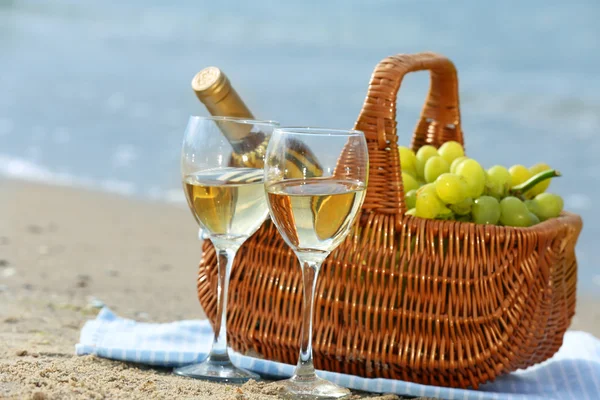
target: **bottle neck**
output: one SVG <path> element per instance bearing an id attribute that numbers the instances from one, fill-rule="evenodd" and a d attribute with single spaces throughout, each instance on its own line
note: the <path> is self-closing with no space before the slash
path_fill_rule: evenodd
<path id="1" fill-rule="evenodd" d="M 254 119 L 253 115 L 233 87 L 225 74 L 217 68 L 213 67 L 208 67 L 198 73 L 192 81 L 192 86 L 198 98 L 205 106 L 211 115 L 216 116 L 225 116 L 250 119 Z M 232 144 L 236 152 L 245 152 L 250 151 L 262 142 L 263 138 L 248 140 L 249 134 L 253 126 L 243 124 L 229 123 L 225 121 L 217 123 L 222 132 Z"/>

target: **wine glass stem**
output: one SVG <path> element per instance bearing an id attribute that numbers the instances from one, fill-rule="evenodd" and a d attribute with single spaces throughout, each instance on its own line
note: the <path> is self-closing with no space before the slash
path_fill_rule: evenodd
<path id="1" fill-rule="evenodd" d="M 230 249 L 217 249 L 218 255 L 218 276 L 217 299 L 217 319 L 214 328 L 214 339 L 209 358 L 214 361 L 220 361 L 224 362 L 229 361 L 227 349 L 227 305 L 229 280 L 234 258 L 236 254 L 236 250 Z"/>
<path id="2" fill-rule="evenodd" d="M 312 344 L 312 331 L 313 321 L 314 297 L 318 275 L 322 263 L 300 260 L 303 279 L 303 300 L 301 340 L 301 346 L 299 358 L 295 372 L 295 376 L 301 379 L 314 379 L 316 376 L 313 363 Z"/>

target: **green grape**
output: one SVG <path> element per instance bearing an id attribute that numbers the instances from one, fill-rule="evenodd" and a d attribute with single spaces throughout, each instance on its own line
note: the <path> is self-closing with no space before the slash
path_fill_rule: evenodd
<path id="1" fill-rule="evenodd" d="M 555 194 L 549 193 L 541 193 L 534 198 L 531 202 L 528 202 L 528 206 L 529 210 L 533 212 L 542 222 L 550 218 L 554 218 L 559 216 L 564 206 L 563 199 L 559 196 Z"/>
<path id="2" fill-rule="evenodd" d="M 402 178 L 404 190 L 405 192 L 418 189 L 419 185 L 417 181 L 411 174 L 404 172 L 402 172 Z"/>
<path id="3" fill-rule="evenodd" d="M 443 204 L 436 194 L 431 192 L 423 192 L 417 193 L 416 205 L 416 216 L 423 218 L 427 218 L 432 219 L 438 216 L 443 210 L 445 208 Z"/>
<path id="4" fill-rule="evenodd" d="M 402 146 L 398 146 L 400 160 L 401 164 L 401 168 L 403 172 L 407 172 L 415 176 L 417 175 L 416 162 L 417 164 L 416 155 L 412 150 L 407 147 Z"/>
<path id="5" fill-rule="evenodd" d="M 511 176 L 508 170 L 503 166 L 499 165 L 495 165 L 487 170 L 487 180 L 486 185 L 489 194 L 497 198 L 504 198 L 509 188 L 511 180 Z"/>
<path id="6" fill-rule="evenodd" d="M 418 189 L 417 190 L 417 195 L 427 192 L 431 193 L 437 196 L 435 185 L 434 183 L 430 183 L 422 186 Z"/>
<path id="7" fill-rule="evenodd" d="M 405 194 L 405 201 L 406 207 L 407 209 L 411 209 L 415 207 L 416 205 L 417 190 L 413 189 L 406 193 Z"/>
<path id="8" fill-rule="evenodd" d="M 501 224 L 507 226 L 522 227 L 526 227 L 530 226 L 532 222 L 529 215 L 529 211 L 526 205 L 522 201 L 517 198 L 509 195 L 500 202 L 501 213 L 500 220 Z"/>
<path id="9" fill-rule="evenodd" d="M 436 192 L 439 198 L 446 204 L 454 204 L 459 203 L 465 199 L 466 197 L 467 186 L 465 180 L 460 176 L 449 173 L 444 173 L 437 178 L 435 182 Z"/>
<path id="10" fill-rule="evenodd" d="M 537 204 L 533 200 L 529 199 L 527 200 L 525 200 L 525 204 L 529 211 L 533 212 L 533 213 L 537 214 L 536 210 Z"/>
<path id="11" fill-rule="evenodd" d="M 438 156 L 433 157 L 429 158 L 425 165 L 424 174 L 425 180 L 429 183 L 433 183 L 441 174 L 449 172 L 449 164 L 442 157 Z"/>
<path id="12" fill-rule="evenodd" d="M 534 175 L 526 168 L 522 165 L 513 165 L 509 170 L 511 177 L 510 186 L 511 188 L 520 184 L 526 181 Z"/>
<path id="13" fill-rule="evenodd" d="M 444 220 L 449 220 L 454 219 L 454 213 L 448 208 L 444 206 L 445 207 L 442 207 L 435 218 L 437 219 Z"/>
<path id="14" fill-rule="evenodd" d="M 424 171 L 426 162 L 432 157 L 439 156 L 436 148 L 430 145 L 424 145 L 417 151 L 416 156 L 416 162 L 417 178 L 424 178 Z"/>
<path id="15" fill-rule="evenodd" d="M 532 198 L 546 191 L 551 183 L 551 179 L 547 179 L 537 184 L 526 193 L 527 196 Z M 551 169 L 550 166 L 544 163 L 538 163 L 529 168 L 530 173 L 531 172 L 532 176 L 536 175 L 541 172 Z"/>
<path id="16" fill-rule="evenodd" d="M 526 206 L 530 212 L 537 216 L 538 216 L 539 219 L 541 219 L 539 216 L 541 213 L 538 202 L 537 202 L 534 200 L 530 199 L 525 201 Z"/>
<path id="17" fill-rule="evenodd" d="M 468 159 L 468 157 L 464 156 L 460 157 L 459 157 L 452 161 L 450 168 L 450 172 L 452 173 L 456 173 L 456 170 L 458 167 L 463 161 Z"/>
<path id="18" fill-rule="evenodd" d="M 459 203 L 454 204 L 450 205 L 450 209 L 457 215 L 462 216 L 468 216 L 471 212 L 473 204 L 473 202 L 472 198 L 468 197 Z"/>
<path id="19" fill-rule="evenodd" d="M 406 214 L 404 215 L 416 216 L 416 208 L 412 208 L 410 209 L 404 213 Z"/>
<path id="20" fill-rule="evenodd" d="M 464 151 L 463 146 L 459 143 L 455 141 L 448 141 L 441 145 L 438 151 L 439 155 L 445 159 L 449 163 L 447 164 L 452 164 L 453 161 L 458 158 L 464 156 Z"/>
<path id="21" fill-rule="evenodd" d="M 472 212 L 473 222 L 477 224 L 489 224 L 493 225 L 497 224 L 500 219 L 501 211 L 500 204 L 496 198 L 489 196 L 482 196 L 475 200 L 472 208 Z"/>
<path id="22" fill-rule="evenodd" d="M 482 195 L 485 187 L 485 172 L 479 163 L 472 159 L 466 159 L 456 168 L 456 173 L 464 178 L 467 184 L 467 196 L 473 198 L 477 198 Z"/>
<path id="23" fill-rule="evenodd" d="M 537 216 L 537 215 L 530 211 L 529 213 L 530 223 L 531 221 L 530 226 L 536 225 L 536 224 L 540 223 L 540 219 Z"/>

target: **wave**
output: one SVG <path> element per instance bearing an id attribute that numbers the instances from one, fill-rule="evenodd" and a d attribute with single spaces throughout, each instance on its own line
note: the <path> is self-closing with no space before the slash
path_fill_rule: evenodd
<path id="1" fill-rule="evenodd" d="M 46 184 L 50 185 L 82 188 L 90 190 L 96 190 L 128 197 L 142 197 L 157 201 L 178 204 L 185 204 L 185 199 L 181 189 L 154 190 L 148 193 L 140 192 L 134 183 L 118 179 L 111 178 L 96 180 L 91 178 L 76 176 L 69 173 L 55 171 L 47 167 L 25 159 L 8 155 L 0 154 L 0 176 L 13 179 Z"/>
<path id="2" fill-rule="evenodd" d="M 4 155 L 0 155 L 0 174 L 7 177 L 20 179 L 29 181 L 42 182 L 47 182 L 55 184 L 70 186 L 76 184 L 75 176 L 65 173 L 54 172 L 47 168 L 25 159 Z"/>

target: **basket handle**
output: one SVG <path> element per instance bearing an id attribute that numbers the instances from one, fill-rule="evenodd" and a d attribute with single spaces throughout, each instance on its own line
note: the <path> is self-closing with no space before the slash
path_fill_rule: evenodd
<path id="1" fill-rule="evenodd" d="M 429 92 L 412 138 L 411 147 L 415 151 L 425 144 L 430 144 L 438 147 L 446 141 L 454 140 L 464 144 L 460 121 L 457 69 L 447 57 L 431 52 L 414 54 L 401 54 L 386 58 L 377 65 L 372 75 L 364 104 L 354 128 L 364 132 L 369 146 L 370 166 L 369 188 L 363 208 L 374 210 L 382 213 L 403 215 L 406 210 L 405 206 L 400 163 L 397 148 L 396 111 L 396 102 L 397 94 L 404 76 L 411 72 L 429 70 L 431 78 Z"/>

